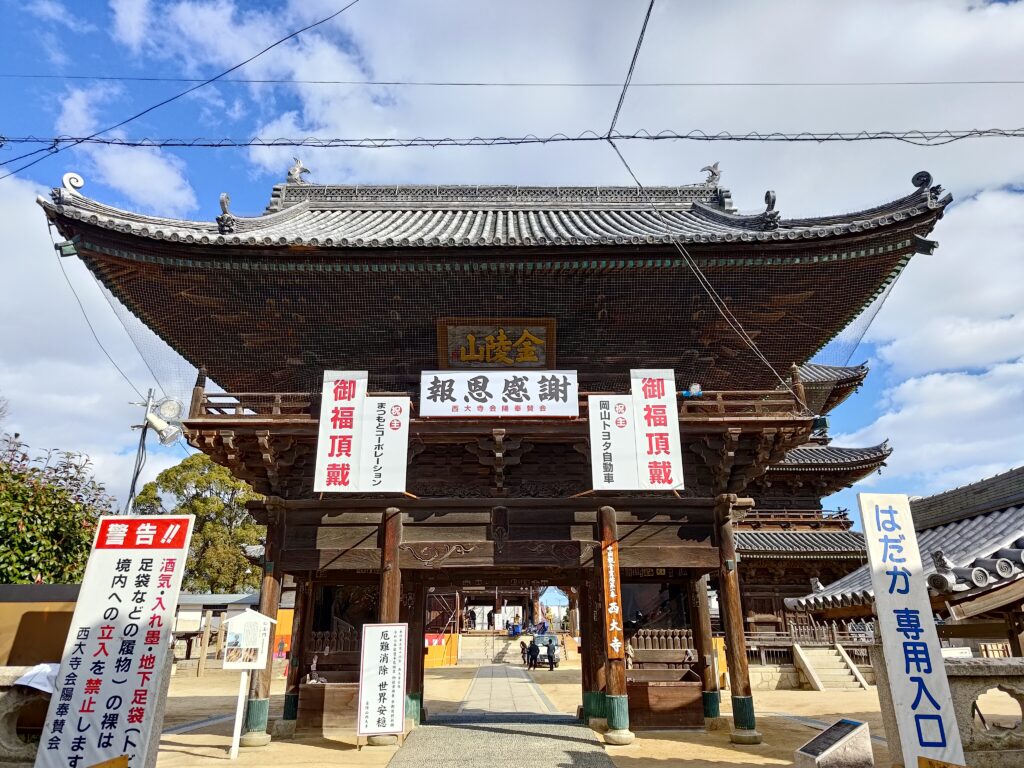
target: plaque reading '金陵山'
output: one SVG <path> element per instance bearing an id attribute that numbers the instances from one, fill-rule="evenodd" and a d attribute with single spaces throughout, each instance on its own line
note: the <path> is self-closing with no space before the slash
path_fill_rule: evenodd
<path id="1" fill-rule="evenodd" d="M 489 368 L 512 369 L 520 368 L 551 369 L 555 364 L 555 320 L 542 318 L 477 318 L 441 318 L 437 322 L 439 365 L 443 368 Z"/>

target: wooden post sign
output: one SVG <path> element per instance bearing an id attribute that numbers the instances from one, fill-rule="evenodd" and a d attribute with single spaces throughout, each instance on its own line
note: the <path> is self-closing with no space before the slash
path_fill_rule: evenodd
<path id="1" fill-rule="evenodd" d="M 605 620 L 607 652 L 607 659 L 625 659 L 625 648 L 619 574 L 619 553 L 617 540 L 603 545 L 601 551 L 604 591 Z"/>
<path id="2" fill-rule="evenodd" d="M 904 765 L 916 765 L 920 756 L 962 765 L 964 757 L 961 741 L 930 603 L 907 495 L 859 493 L 858 497 L 871 572 L 877 615 Z"/>
<path id="3" fill-rule="evenodd" d="M 357 736 L 404 734 L 405 719 L 408 624 L 404 623 L 386 624 L 364 624 L 362 637 L 357 718 Z"/>
<path id="4" fill-rule="evenodd" d="M 131 768 L 155 765 L 156 751 L 162 719 L 165 676 L 169 666 L 168 655 L 178 598 L 194 523 L 192 516 L 101 516 L 79 594 L 37 753 L 35 768 L 66 768 L 70 765 L 89 766 L 126 757 Z"/>

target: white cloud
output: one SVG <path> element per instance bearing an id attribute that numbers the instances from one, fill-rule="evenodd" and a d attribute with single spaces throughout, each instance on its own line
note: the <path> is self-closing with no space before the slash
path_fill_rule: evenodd
<path id="1" fill-rule="evenodd" d="M 99 180 L 127 197 L 130 204 L 153 212 L 180 217 L 195 209 L 197 202 L 194 191 L 187 179 L 185 163 L 175 156 L 157 149 L 106 145 L 83 144 L 73 150 L 90 161 L 90 170 L 96 173 Z M 56 122 L 57 131 L 65 135 L 82 136 L 92 134 L 98 127 L 97 110 L 120 93 L 120 89 L 107 85 L 95 85 L 87 88 L 70 88 L 61 102 L 61 111 Z M 110 132 L 109 136 L 124 136 L 119 132 Z"/>
<path id="2" fill-rule="evenodd" d="M 113 35 L 115 39 L 129 47 L 133 53 L 138 53 L 154 31 L 151 27 L 151 16 L 150 0 L 110 0 L 110 4 L 113 15 Z"/>
<path id="3" fill-rule="evenodd" d="M 867 426 L 849 434 L 835 436 L 835 443 L 843 445 L 873 445 L 889 438 L 894 450 L 884 474 L 887 482 L 899 478 L 917 494 L 933 493 L 1024 464 L 1024 442 L 1020 437 L 1024 432 L 1024 362 L 1023 358 L 1013 362 L 995 365 L 982 373 L 936 373 L 908 379 L 887 390 L 883 414 Z M 862 482 L 865 488 L 879 482 L 876 478 Z"/>
<path id="4" fill-rule="evenodd" d="M 82 34 L 96 31 L 96 26 L 77 17 L 62 3 L 57 0 L 34 0 L 24 6 L 25 10 L 32 15 L 44 21 L 60 25 L 75 33 Z"/>

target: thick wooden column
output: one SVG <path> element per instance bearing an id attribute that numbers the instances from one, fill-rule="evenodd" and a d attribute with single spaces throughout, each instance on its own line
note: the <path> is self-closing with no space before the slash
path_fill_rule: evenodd
<path id="1" fill-rule="evenodd" d="M 312 611 L 312 586 L 309 579 L 296 579 L 295 600 L 293 618 L 292 635 L 289 654 L 288 673 L 284 702 L 283 721 L 295 721 L 297 717 L 299 697 L 305 649 L 306 624 Z"/>
<path id="2" fill-rule="evenodd" d="M 735 494 L 722 494 L 717 497 L 715 507 L 715 529 L 720 558 L 719 583 L 719 601 L 726 632 L 726 651 L 730 682 L 734 727 L 730 737 L 734 743 L 756 744 L 761 742 L 762 736 L 757 730 L 749 676 L 739 584 L 733 523 L 737 498 Z"/>
<path id="3" fill-rule="evenodd" d="M 408 640 L 406 710 L 406 718 L 411 721 L 413 726 L 421 724 L 425 716 L 423 709 L 424 665 L 425 648 L 424 637 L 426 598 L 426 586 L 419 581 L 406 585 L 407 599 L 402 602 L 406 613 L 404 619 L 409 625 Z"/>
<path id="4" fill-rule="evenodd" d="M 591 717 L 603 716 L 603 701 L 600 708 L 600 715 L 597 714 L 598 708 L 596 701 L 602 694 L 596 687 L 591 651 L 596 641 L 594 637 L 590 619 L 594 610 L 591 598 L 591 589 L 590 578 L 585 575 L 580 582 L 579 588 L 580 600 L 586 608 L 580 626 L 580 653 L 581 673 L 582 705 L 579 711 L 579 717 L 584 723 L 588 723 Z"/>
<path id="5" fill-rule="evenodd" d="M 1024 656 L 1024 613 L 1018 610 L 1006 613 L 1005 618 L 1007 625 L 1007 632 L 1010 651 L 1010 656 L 1018 658 Z"/>
<path id="6" fill-rule="evenodd" d="M 708 577 L 705 575 L 690 581 L 691 627 L 694 639 L 694 645 L 700 658 L 703 693 L 704 716 L 707 719 L 720 717 L 720 692 L 714 664 L 714 653 L 708 594 Z"/>
<path id="7" fill-rule="evenodd" d="M 378 623 L 396 623 L 400 622 L 401 596 L 401 572 L 399 564 L 399 547 L 402 537 L 402 513 L 397 507 L 388 507 L 383 513 L 378 533 L 378 544 L 381 554 L 380 576 L 378 600 Z M 396 744 L 398 740 L 396 735 L 371 735 L 366 738 L 368 746 L 388 746 Z M 411 636 L 408 639 L 410 648 L 413 642 Z"/>
<path id="8" fill-rule="evenodd" d="M 264 570 L 259 603 L 259 612 L 276 621 L 280 600 L 283 574 L 280 564 L 280 556 L 283 550 L 285 530 L 285 520 L 283 510 L 268 500 L 268 521 L 264 557 Z M 269 694 L 274 662 L 272 629 L 265 668 L 261 670 L 254 670 L 251 674 L 250 688 L 246 711 L 245 730 L 240 739 L 240 745 L 247 747 L 265 746 L 272 739 L 267 731 L 269 716 Z"/>
<path id="9" fill-rule="evenodd" d="M 608 730 L 605 734 L 606 742 L 617 745 L 631 744 L 635 737 L 629 730 L 629 719 L 625 659 L 623 652 L 609 659 L 608 650 L 615 637 L 625 646 L 624 619 L 621 612 L 621 585 L 617 555 L 612 563 L 608 564 L 607 553 L 613 549 L 617 552 L 617 525 L 615 509 L 606 505 L 598 510 L 598 523 L 601 546 L 601 565 L 609 574 L 608 578 L 602 577 L 602 590 L 600 603 L 603 607 L 600 623 L 605 624 L 606 615 L 614 623 L 605 628 L 605 641 L 601 647 L 605 657 L 606 679 L 606 694 L 605 701 Z M 615 594 L 610 596 L 604 582 L 612 580 L 616 586 Z"/>

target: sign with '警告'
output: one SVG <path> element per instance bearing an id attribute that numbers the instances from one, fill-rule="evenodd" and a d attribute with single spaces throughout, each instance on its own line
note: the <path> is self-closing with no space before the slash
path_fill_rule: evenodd
<path id="1" fill-rule="evenodd" d="M 421 376 L 419 415 L 425 417 L 471 417 L 510 418 L 575 417 L 579 414 L 577 371 L 447 371 L 424 371 Z"/>
<path id="2" fill-rule="evenodd" d="M 408 397 L 367 397 L 367 372 L 325 371 L 323 384 L 314 486 L 315 492 L 383 492 L 400 493 L 405 491 L 409 424 L 411 413 L 411 403 Z"/>
<path id="3" fill-rule="evenodd" d="M 363 624 L 357 719 L 357 735 L 397 734 L 404 732 L 405 704 L 406 652 L 408 640 L 408 624 Z"/>
<path id="4" fill-rule="evenodd" d="M 915 765 L 920 756 L 964 765 L 963 750 L 929 598 L 908 497 L 904 495 L 859 493 L 858 497 L 871 572 L 877 614 L 904 764 Z"/>
<path id="5" fill-rule="evenodd" d="M 35 764 L 37 768 L 82 768 L 127 754 L 132 768 L 146 765 L 149 751 L 156 748 L 162 716 L 161 696 L 179 592 L 189 548 L 193 519 L 189 516 L 150 516 L 142 517 L 101 517 L 79 594 L 50 703 Z"/>

